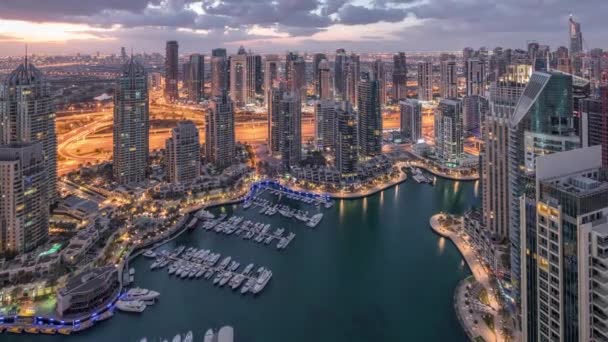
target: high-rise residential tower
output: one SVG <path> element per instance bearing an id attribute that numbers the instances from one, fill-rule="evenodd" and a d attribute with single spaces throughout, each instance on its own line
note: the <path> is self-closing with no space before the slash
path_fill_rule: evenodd
<path id="1" fill-rule="evenodd" d="M 114 108 L 113 149 L 114 153 L 113 168 L 114 180 L 120 184 L 127 184 L 145 181 L 147 172 L 149 151 L 149 101 L 147 83 L 147 73 L 141 64 L 132 57 L 123 67 L 120 76 L 116 79 L 114 102 Z"/>
<path id="2" fill-rule="evenodd" d="M 466 80 L 467 96 L 479 95 L 484 96 L 485 94 L 486 72 L 485 69 L 485 61 L 479 58 L 471 58 L 466 61 L 466 68 L 465 66 L 466 74 Z"/>
<path id="3" fill-rule="evenodd" d="M 224 90 L 228 90 L 228 62 L 227 57 L 223 56 L 212 56 L 210 61 L 211 83 L 211 99 L 221 95 Z"/>
<path id="4" fill-rule="evenodd" d="M 239 54 L 231 56 L 230 64 L 230 97 L 234 103 L 236 105 L 240 107 L 249 104 L 254 104 L 256 101 L 258 77 L 257 66 L 258 58 L 259 56 L 251 54 Z"/>
<path id="5" fill-rule="evenodd" d="M 278 84 L 274 84 L 268 91 L 268 100 L 267 104 L 268 118 L 268 149 L 270 154 L 280 153 L 281 129 L 280 125 L 281 121 L 280 119 L 281 111 L 281 102 L 285 93 L 287 92 L 285 82 L 279 82 Z"/>
<path id="6" fill-rule="evenodd" d="M 482 135 L 484 142 L 484 148 L 481 166 L 483 199 L 483 215 L 485 227 L 495 236 L 502 238 L 509 238 L 509 201 L 508 197 L 509 189 L 508 168 L 509 120 L 521 96 L 531 74 L 531 65 L 508 65 L 507 72 L 491 85 L 490 92 L 489 110 L 485 118 Z"/>
<path id="7" fill-rule="evenodd" d="M 264 62 L 264 87 L 265 103 L 267 106 L 269 102 L 269 98 L 270 90 L 274 87 L 275 82 L 279 81 L 280 77 L 279 71 L 280 67 L 280 58 L 276 55 L 266 55 Z"/>
<path id="8" fill-rule="evenodd" d="M 356 170 L 356 166 L 358 161 L 359 151 L 357 140 L 358 129 L 357 126 L 357 116 L 348 102 L 342 102 L 336 112 L 336 137 L 335 160 L 335 165 L 342 176 L 347 176 L 355 174 Z"/>
<path id="9" fill-rule="evenodd" d="M 336 113 L 338 105 L 334 100 L 318 100 L 315 104 L 315 145 L 318 150 L 327 150 L 335 148 Z"/>
<path id="10" fill-rule="evenodd" d="M 400 127 L 403 139 L 415 143 L 422 139 L 423 139 L 422 132 L 422 104 L 418 100 L 410 99 L 400 101 Z"/>
<path id="11" fill-rule="evenodd" d="M 393 62 L 392 87 L 393 93 L 392 97 L 394 102 L 407 98 L 407 71 L 406 56 L 404 52 L 399 52 L 393 56 Z"/>
<path id="12" fill-rule="evenodd" d="M 48 240 L 49 228 L 48 181 L 42 142 L 23 143 L 23 142 L 0 146 L 0 207 L 0 253 L 10 252 L 15 253 L 21 253 L 31 251 Z"/>
<path id="13" fill-rule="evenodd" d="M 461 100 L 457 99 L 441 99 L 435 113 L 435 142 L 437 158 L 445 165 L 459 165 L 464 155 L 464 145 L 463 122 L 462 113 L 463 109 Z"/>
<path id="14" fill-rule="evenodd" d="M 427 61 L 425 62 L 420 62 L 418 65 L 418 99 L 422 101 L 433 101 L 433 65 L 431 61 Z"/>
<path id="15" fill-rule="evenodd" d="M 440 79 L 440 90 L 441 98 L 449 99 L 458 97 L 458 81 L 457 66 L 455 58 L 451 57 L 441 62 Z"/>
<path id="16" fill-rule="evenodd" d="M 299 94 L 288 93 L 284 93 L 283 97 L 279 103 L 279 122 L 280 132 L 279 147 L 281 154 L 281 158 L 284 170 L 288 172 L 292 166 L 296 166 L 300 161 L 302 156 L 301 145 L 301 99 Z"/>
<path id="17" fill-rule="evenodd" d="M 57 139 L 55 127 L 55 109 L 50 85 L 40 70 L 33 66 L 26 57 L 24 62 L 11 73 L 0 87 L 0 145 L 5 145 L 13 143 L 29 143 L 40 142 L 43 146 L 46 174 L 48 178 L 48 187 L 47 191 L 48 199 L 48 204 L 52 205 L 58 200 L 57 189 Z"/>
<path id="18" fill-rule="evenodd" d="M 381 106 L 385 106 L 387 98 L 386 89 L 386 73 L 385 66 L 384 62 L 380 59 L 376 59 L 372 64 L 372 69 L 375 79 L 378 80 L 380 88 L 379 93 L 379 99 Z"/>
<path id="19" fill-rule="evenodd" d="M 379 81 L 375 79 L 366 73 L 363 76 L 358 87 L 359 91 L 358 102 L 358 137 L 360 154 L 365 157 L 372 157 L 382 154 L 382 136 L 383 132 L 381 107 L 379 99 L 379 94 L 380 88 Z"/>
<path id="20" fill-rule="evenodd" d="M 330 66 L 328 61 L 325 59 L 319 62 L 318 68 L 316 84 L 316 93 L 320 100 L 329 100 L 333 99 L 332 82 Z"/>
<path id="21" fill-rule="evenodd" d="M 537 280 L 536 268 L 537 256 L 535 234 L 536 217 L 532 215 L 537 204 L 534 191 L 535 178 L 536 160 L 538 156 L 574 149 L 580 146 L 580 139 L 575 135 L 573 108 L 573 80 L 571 75 L 555 72 L 533 72 L 509 120 L 508 162 L 509 172 L 509 236 L 511 244 L 511 276 L 516 302 L 521 303 L 522 323 L 528 332 L 536 331 L 537 320 L 535 316 L 538 300 L 535 294 L 522 292 L 524 288 L 535 288 Z M 529 341 L 536 341 L 535 336 L 524 333 L 524 338 Z"/>
<path id="22" fill-rule="evenodd" d="M 178 62 L 178 41 L 167 41 L 166 45 L 165 66 L 165 85 L 164 96 L 166 100 L 171 102 L 176 100 L 179 98 L 178 89 L 179 69 Z"/>
<path id="23" fill-rule="evenodd" d="M 204 97 L 204 61 L 205 57 L 201 54 L 191 54 L 189 60 L 189 68 L 188 85 L 188 99 L 193 102 L 198 103 L 202 101 Z"/>
<path id="24" fill-rule="evenodd" d="M 313 56 L 312 70 L 313 88 L 318 91 L 319 87 L 318 81 L 320 80 L 320 74 L 319 76 L 320 71 L 319 66 L 322 60 L 327 60 L 327 56 L 325 54 L 321 53 L 315 53 Z M 320 98 L 320 95 L 316 90 L 315 95 Z"/>
<path id="25" fill-rule="evenodd" d="M 172 136 L 166 140 L 166 161 L 168 178 L 171 183 L 176 183 L 189 182 L 197 178 L 200 174 L 200 167 L 201 163 L 199 133 L 198 129 L 192 121 L 180 121 L 172 131 Z"/>
<path id="26" fill-rule="evenodd" d="M 344 87 L 344 99 L 352 104 L 358 104 L 359 90 L 359 85 L 361 77 L 360 66 L 360 56 L 353 53 L 348 57 L 344 66 L 343 73 L 344 79 L 343 83 Z"/>
<path id="27" fill-rule="evenodd" d="M 346 91 L 344 82 L 346 74 L 346 70 L 345 69 L 346 65 L 347 57 L 346 53 L 344 49 L 338 49 L 335 56 L 334 75 L 334 89 L 336 97 L 341 99 L 345 99 Z"/>
<path id="28" fill-rule="evenodd" d="M 212 100 L 206 115 L 205 148 L 207 161 L 213 164 L 218 168 L 222 169 L 233 164 L 235 157 L 235 124 L 233 104 L 225 90 L 222 95 L 217 97 Z"/>

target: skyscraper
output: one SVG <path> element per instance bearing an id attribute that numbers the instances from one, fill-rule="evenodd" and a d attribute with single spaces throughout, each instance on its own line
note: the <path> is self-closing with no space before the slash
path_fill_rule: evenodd
<path id="1" fill-rule="evenodd" d="M 339 104 L 332 100 L 318 100 L 315 104 L 315 144 L 317 149 L 322 150 L 334 149 L 335 147 L 336 114 L 336 110 Z"/>
<path id="2" fill-rule="evenodd" d="M 267 106 L 268 112 L 268 147 L 270 154 L 280 153 L 281 129 L 280 125 L 281 121 L 280 119 L 281 111 L 281 102 L 286 91 L 286 85 L 283 81 L 274 85 L 269 89 Z"/>
<path id="3" fill-rule="evenodd" d="M 279 71 L 280 63 L 279 57 L 276 55 L 266 55 L 264 63 L 264 84 L 265 104 L 268 105 L 269 101 L 269 97 L 270 91 L 275 83 L 280 79 Z"/>
<path id="4" fill-rule="evenodd" d="M 301 158 L 301 100 L 299 94 L 284 93 L 282 99 L 279 103 L 279 114 L 280 140 L 279 142 L 282 162 L 284 171 L 289 172 L 292 166 L 296 166 L 300 162 Z"/>
<path id="5" fill-rule="evenodd" d="M 116 79 L 114 103 L 113 149 L 114 153 L 113 168 L 114 180 L 120 184 L 126 184 L 144 181 L 147 173 L 149 149 L 149 101 L 147 83 L 147 73 L 141 64 L 132 57 L 123 67 L 120 76 Z"/>
<path id="6" fill-rule="evenodd" d="M 462 102 L 457 99 L 441 99 L 435 113 L 435 145 L 437 158 L 445 165 L 459 165 L 464 155 L 464 143 L 462 109 Z"/>
<path id="7" fill-rule="evenodd" d="M 485 61 L 481 59 L 477 58 L 472 58 L 467 60 L 466 65 L 466 76 L 467 96 L 478 95 L 484 96 L 485 94 L 486 73 L 485 70 Z"/>
<path id="8" fill-rule="evenodd" d="M 226 56 L 212 56 L 210 65 L 211 77 L 211 99 L 222 95 L 223 90 L 228 90 L 228 62 Z"/>
<path id="9" fill-rule="evenodd" d="M 166 45 L 165 68 L 165 88 L 164 95 L 166 100 L 171 102 L 176 100 L 179 98 L 178 89 L 178 80 L 179 76 L 178 61 L 178 41 L 167 41 Z"/>
<path id="10" fill-rule="evenodd" d="M 290 93 L 295 94 L 301 97 L 306 95 L 306 81 L 305 66 L 305 62 L 304 58 L 300 56 L 295 53 L 289 52 L 286 57 L 285 74 L 285 79 L 287 83 L 287 88 Z"/>
<path id="11" fill-rule="evenodd" d="M 432 87 L 433 83 L 433 65 L 431 61 L 427 61 L 418 63 L 418 99 L 422 101 L 433 101 L 433 91 Z"/>
<path id="12" fill-rule="evenodd" d="M 362 156 L 369 157 L 380 155 L 382 152 L 382 136 L 383 132 L 382 123 L 382 113 L 379 98 L 379 94 L 380 88 L 379 81 L 375 79 L 368 74 L 364 74 L 358 87 L 358 132 L 359 150 Z"/>
<path id="13" fill-rule="evenodd" d="M 48 204 L 54 204 L 57 200 L 57 140 L 55 128 L 55 110 L 50 85 L 40 70 L 33 66 L 25 57 L 24 63 L 18 66 L 6 79 L 0 88 L 0 146 L 15 143 L 41 142 L 43 147 L 46 173 L 48 178 Z"/>
<path id="14" fill-rule="evenodd" d="M 482 173 L 483 209 L 484 225 L 495 236 L 505 238 L 509 237 L 509 201 L 508 197 L 509 189 L 508 166 L 509 127 L 508 122 L 527 83 L 531 73 L 531 65 L 509 65 L 506 73 L 493 83 L 490 89 L 490 109 L 485 118 L 483 129 L 484 150 L 482 154 L 481 173 Z"/>
<path id="15" fill-rule="evenodd" d="M 336 137 L 335 160 L 335 165 L 342 176 L 347 176 L 355 173 L 358 160 L 358 149 L 357 136 L 358 132 L 357 123 L 357 118 L 356 113 L 352 110 L 352 106 L 347 102 L 342 102 L 336 112 Z"/>
<path id="16" fill-rule="evenodd" d="M 535 234 L 536 225 L 535 208 L 537 204 L 534 191 L 535 178 L 536 160 L 538 156 L 574 149 L 581 145 L 579 139 L 575 134 L 573 111 L 573 83 L 572 76 L 556 72 L 533 72 L 509 120 L 508 160 L 509 164 L 509 235 L 511 242 L 511 279 L 516 300 L 521 303 L 522 324 L 528 332 L 535 332 L 537 300 L 536 294 L 521 292 L 526 288 L 535 288 L 537 280 L 536 267 L 537 258 Z M 528 335 L 525 331 L 523 336 L 529 341 L 537 341 L 533 334 Z"/>
<path id="17" fill-rule="evenodd" d="M 48 180 L 42 142 L 36 142 L 24 143 L 20 142 L 0 146 L 0 207 L 0 253 L 12 252 L 21 253 L 30 251 L 42 244 L 48 239 L 49 227 Z"/>
<path id="18" fill-rule="evenodd" d="M 360 67 L 360 57 L 354 53 L 347 57 L 346 63 L 343 67 L 343 73 L 344 79 L 343 84 L 345 93 L 344 94 L 344 99 L 352 104 L 358 104 L 359 90 L 359 83 L 361 78 Z"/>
<path id="19" fill-rule="evenodd" d="M 198 54 L 191 54 L 189 60 L 189 65 L 188 88 L 188 96 L 189 100 L 193 102 L 198 103 L 202 101 L 204 97 L 204 55 Z"/>
<path id="20" fill-rule="evenodd" d="M 441 61 L 441 68 L 440 72 L 441 82 L 440 86 L 441 98 L 446 98 L 446 99 L 458 97 L 458 89 L 457 68 L 456 61 L 453 57 L 445 60 Z"/>
<path id="21" fill-rule="evenodd" d="M 379 93 L 379 100 L 382 107 L 386 104 L 386 96 L 387 98 L 386 89 L 386 74 L 384 62 L 380 59 L 376 59 L 372 65 L 372 69 L 375 79 L 378 80 L 380 88 Z"/>
<path id="22" fill-rule="evenodd" d="M 180 121 L 172 131 L 172 136 L 166 140 L 166 156 L 167 174 L 171 183 L 190 182 L 200 175 L 200 150 L 199 131 L 195 124 L 191 121 Z"/>
<path id="23" fill-rule="evenodd" d="M 407 99 L 399 102 L 400 106 L 400 126 L 403 139 L 416 143 L 421 139 L 423 139 L 422 132 L 422 105 L 419 101 L 412 99 Z"/>
<path id="24" fill-rule="evenodd" d="M 538 303 L 533 308 L 523 307 L 534 322 L 529 325 L 524 321 L 523 336 L 535 341 L 604 341 L 608 335 L 608 329 L 603 322 L 608 312 L 608 306 L 604 299 L 608 260 L 605 253 L 605 242 L 608 237 L 608 225 L 605 220 L 608 213 L 608 182 L 605 169 L 601 169 L 600 146 L 590 147 L 538 157 L 535 175 L 535 206 L 528 206 L 525 199 L 521 198 L 522 215 L 535 218 L 530 223 L 531 229 L 522 231 L 522 239 L 534 241 L 535 262 L 529 265 L 522 255 L 523 270 L 536 275 L 535 282 L 522 287 L 523 297 L 533 297 Z"/>
<path id="25" fill-rule="evenodd" d="M 319 62 L 317 73 L 316 87 L 316 93 L 318 97 L 322 100 L 328 100 L 333 99 L 333 95 L 331 81 L 332 81 L 330 67 L 329 62 L 325 59 Z"/>
<path id="26" fill-rule="evenodd" d="M 583 44 L 583 38 L 580 23 L 574 21 L 572 14 L 569 19 L 570 50 L 572 67 L 572 72 L 578 76 L 582 76 L 583 58 L 584 49 Z"/>
<path id="27" fill-rule="evenodd" d="M 404 52 L 399 52 L 393 56 L 393 70 L 392 79 L 393 101 L 396 102 L 402 99 L 407 98 L 407 71 L 406 56 Z"/>
<path id="28" fill-rule="evenodd" d="M 218 168 L 222 169 L 233 164 L 235 157 L 235 124 L 233 104 L 225 90 L 221 95 L 212 100 L 206 115 L 205 148 L 207 161 L 213 164 Z"/>
<path id="29" fill-rule="evenodd" d="M 334 88 L 335 94 L 339 99 L 344 100 L 346 92 L 344 83 L 346 72 L 345 68 L 346 64 L 347 57 L 346 53 L 344 49 L 337 49 L 335 57 L 334 74 Z"/>
<path id="30" fill-rule="evenodd" d="M 489 105 L 488 106 L 488 101 L 485 97 L 477 95 L 471 96 L 466 96 L 462 98 L 463 112 L 463 129 L 465 133 L 470 135 L 481 136 L 481 123 L 484 122 L 485 116 L 487 114 Z"/>
<path id="31" fill-rule="evenodd" d="M 256 101 L 258 76 L 257 67 L 257 56 L 252 54 L 239 54 L 231 56 L 230 67 L 230 96 L 235 105 L 240 106 L 244 106 L 248 104 L 254 104 Z"/>
<path id="32" fill-rule="evenodd" d="M 598 96 L 596 97 L 580 100 L 581 142 L 583 147 L 599 145 L 602 145 L 602 163 L 604 167 L 608 167 L 608 86 L 604 85 L 598 89 Z"/>
<path id="33" fill-rule="evenodd" d="M 313 69 L 313 85 L 314 89 L 318 91 L 319 87 L 319 84 L 320 76 L 319 74 L 320 72 L 319 66 L 322 60 L 327 60 L 327 56 L 325 54 L 321 53 L 315 53 L 313 56 L 312 71 Z M 319 97 L 320 97 L 320 95 L 317 91 L 315 94 Z"/>
<path id="34" fill-rule="evenodd" d="M 584 52 L 582 32 L 580 23 L 579 23 L 574 20 L 573 15 L 570 15 L 569 20 L 569 25 L 570 47 L 570 53 L 574 55 Z"/>

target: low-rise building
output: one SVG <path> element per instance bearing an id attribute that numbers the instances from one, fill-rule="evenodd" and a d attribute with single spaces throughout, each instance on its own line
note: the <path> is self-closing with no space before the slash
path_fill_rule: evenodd
<path id="1" fill-rule="evenodd" d="M 72 276 L 67 282 L 65 286 L 57 291 L 57 302 L 56 311 L 62 317 L 79 317 L 87 315 L 103 308 L 114 300 L 118 296 L 120 289 L 120 284 L 118 274 L 118 269 L 113 266 L 107 266 L 103 267 L 89 269 L 79 274 Z"/>

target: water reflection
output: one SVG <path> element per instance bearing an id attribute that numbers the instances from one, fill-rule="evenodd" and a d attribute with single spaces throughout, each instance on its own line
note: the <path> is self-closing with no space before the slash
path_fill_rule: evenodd
<path id="1" fill-rule="evenodd" d="M 345 208 L 344 199 L 341 199 L 339 203 L 339 221 L 341 224 L 344 217 L 345 212 Z"/>
<path id="2" fill-rule="evenodd" d="M 363 200 L 363 213 L 365 214 L 367 210 L 367 198 L 366 196 Z"/>
<path id="3" fill-rule="evenodd" d="M 460 183 L 461 182 L 457 181 L 455 182 L 454 183 L 454 193 L 457 193 L 459 188 Z"/>
<path id="4" fill-rule="evenodd" d="M 479 180 L 477 180 L 476 182 L 475 180 L 474 187 L 474 196 L 477 197 L 479 196 Z"/>
<path id="5" fill-rule="evenodd" d="M 384 191 L 383 190 L 380 194 L 380 206 L 384 205 L 383 204 L 384 195 Z"/>
<path id="6" fill-rule="evenodd" d="M 399 199 L 398 198 L 399 189 L 399 185 L 396 185 L 394 190 L 395 192 L 395 200 Z"/>
<path id="7" fill-rule="evenodd" d="M 438 241 L 438 247 L 439 255 L 443 255 L 442 254 L 445 248 L 445 239 L 444 237 L 440 237 Z"/>

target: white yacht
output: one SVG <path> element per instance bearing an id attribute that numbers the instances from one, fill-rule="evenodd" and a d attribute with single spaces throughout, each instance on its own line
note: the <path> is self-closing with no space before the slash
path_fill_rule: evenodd
<path id="1" fill-rule="evenodd" d="M 153 251 L 151 250 L 147 250 L 147 251 L 143 253 L 143 256 L 147 258 L 156 258 L 157 254 Z"/>
<path id="2" fill-rule="evenodd" d="M 182 335 L 178 334 L 172 339 L 172 342 L 181 342 L 181 336 Z"/>
<path id="3" fill-rule="evenodd" d="M 188 331 L 183 340 L 183 342 L 193 342 L 193 335 L 192 331 Z"/>
<path id="4" fill-rule="evenodd" d="M 264 270 L 255 283 L 252 290 L 253 293 L 256 294 L 262 291 L 265 287 L 271 278 L 272 276 L 272 271 L 268 270 Z"/>
<path id="5" fill-rule="evenodd" d="M 220 342 L 234 342 L 234 329 L 230 326 L 224 326 L 219 329 L 218 333 L 218 337 L 217 341 Z"/>
<path id="6" fill-rule="evenodd" d="M 154 300 L 160 296 L 160 293 L 158 292 L 142 288 L 133 288 L 128 290 L 125 297 L 127 301 L 137 300 L 142 301 L 147 301 Z"/>
<path id="7" fill-rule="evenodd" d="M 202 219 L 214 219 L 215 217 L 213 214 L 208 211 L 204 209 L 200 209 L 195 215 L 197 218 Z"/>
<path id="8" fill-rule="evenodd" d="M 316 227 L 323 217 L 323 213 L 320 213 L 313 215 L 306 224 L 307 226 L 312 228 Z"/>
<path id="9" fill-rule="evenodd" d="M 126 312 L 135 312 L 139 313 L 143 312 L 146 308 L 146 304 L 143 302 L 138 300 L 128 301 L 118 300 L 116 303 L 116 307 L 120 310 Z"/>
<path id="10" fill-rule="evenodd" d="M 214 342 L 214 340 L 215 334 L 214 334 L 212 329 L 208 329 L 206 333 L 205 332 L 204 341 L 202 342 Z"/>

